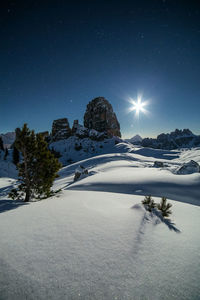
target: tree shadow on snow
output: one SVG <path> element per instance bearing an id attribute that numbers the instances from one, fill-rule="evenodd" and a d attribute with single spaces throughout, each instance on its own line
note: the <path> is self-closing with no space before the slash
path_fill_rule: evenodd
<path id="1" fill-rule="evenodd" d="M 168 229 L 177 233 L 181 233 L 181 231 L 176 227 L 174 222 L 169 218 L 164 218 L 160 212 L 154 209 L 153 209 L 151 213 L 150 214 L 150 215 L 152 218 L 157 217 L 153 223 L 155 225 L 161 224 L 161 223 L 165 224 L 168 228 Z"/>
<path id="2" fill-rule="evenodd" d="M 156 209 L 152 209 L 152 210 L 150 213 L 147 209 L 145 212 L 141 222 L 139 232 L 145 233 L 143 231 L 144 227 L 147 222 L 151 222 L 155 226 L 162 223 L 165 224 L 168 228 L 168 229 L 177 233 L 181 233 L 181 231 L 176 227 L 174 222 L 169 218 L 165 218 L 163 217 L 161 212 Z M 134 209 L 141 210 L 145 209 L 139 204 L 137 204 L 130 208 Z"/>
<path id="3" fill-rule="evenodd" d="M 7 196 L 9 192 L 10 192 L 13 187 L 13 185 L 8 185 L 10 186 L 7 186 L 0 188 L 0 196 Z"/>
<path id="4" fill-rule="evenodd" d="M 131 152 L 131 153 L 135 153 L 143 156 L 150 157 L 155 157 L 153 158 L 161 159 L 172 160 L 176 158 L 179 158 L 180 152 L 181 151 L 177 151 L 173 150 L 173 152 L 170 150 L 157 149 L 149 148 L 141 148 L 139 149 Z"/>
<path id="5" fill-rule="evenodd" d="M 142 211 L 143 211 L 143 215 L 138 229 L 136 234 L 134 248 L 134 255 L 138 255 L 137 254 L 139 251 L 142 244 L 144 235 L 145 233 L 145 229 L 148 223 L 150 223 L 154 225 L 155 226 L 162 223 L 166 225 L 170 231 L 174 231 L 176 233 L 181 233 L 181 232 L 169 218 L 164 218 L 160 212 L 154 209 L 150 212 L 146 210 L 145 212 L 144 209 L 140 204 L 137 204 L 130 208 L 135 209 Z"/>
<path id="6" fill-rule="evenodd" d="M 200 206 L 199 195 L 199 190 L 200 186 L 199 182 L 195 182 L 192 184 L 187 184 L 181 185 L 175 182 L 163 182 L 161 177 L 161 181 L 158 180 L 157 182 L 149 180 L 149 182 L 131 183 L 127 183 L 123 182 L 121 185 L 119 182 L 114 183 L 114 182 L 110 183 L 104 182 L 94 182 L 90 183 L 78 182 L 74 185 L 73 184 L 67 189 L 74 190 L 91 191 L 106 192 L 127 194 L 138 195 L 151 195 L 155 197 L 162 197 L 163 193 L 168 199 L 172 199 L 179 202 L 188 203 L 193 205 Z"/>
<path id="7" fill-rule="evenodd" d="M 29 204 L 21 200 L 4 199 L 0 199 L 0 213 L 2 213 L 11 210 L 15 209 L 23 205 L 25 205 Z M 13 187 L 13 185 L 8 185 L 10 186 L 7 186 L 0 188 L 0 195 L 1 197 L 4 196 L 6 197 L 9 193 Z"/>
<path id="8" fill-rule="evenodd" d="M 0 200 L 0 213 L 1 213 L 11 210 L 15 209 L 21 206 L 29 204 L 29 203 L 21 201 L 22 200 L 16 200 L 2 199 L 4 200 Z"/>

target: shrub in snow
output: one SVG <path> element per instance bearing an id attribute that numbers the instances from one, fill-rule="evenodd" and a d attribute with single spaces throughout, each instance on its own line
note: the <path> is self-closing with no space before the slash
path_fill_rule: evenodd
<path id="1" fill-rule="evenodd" d="M 161 168 L 165 166 L 164 165 L 163 162 L 159 161 L 155 161 L 153 167 Z"/>
<path id="2" fill-rule="evenodd" d="M 145 196 L 145 198 L 142 202 L 145 207 L 148 211 L 152 211 L 152 209 L 156 207 L 156 205 L 154 201 L 154 198 L 153 200 L 151 195 L 148 196 Z"/>
<path id="3" fill-rule="evenodd" d="M 196 162 L 192 160 L 190 161 L 191 162 L 185 163 L 177 170 L 177 174 L 188 174 L 197 173 L 195 172 L 199 173 L 200 171 L 200 165 Z"/>
<path id="4" fill-rule="evenodd" d="M 156 204 L 150 195 L 149 196 L 145 196 L 145 198 L 142 202 L 143 206 L 144 204 L 145 209 L 151 212 L 153 210 L 151 209 L 156 209 L 156 208 L 161 211 L 163 217 L 167 217 L 173 212 L 169 209 L 173 206 L 171 205 L 173 204 L 167 203 L 167 199 L 166 197 L 162 197 L 161 202 L 158 204 Z"/>
<path id="5" fill-rule="evenodd" d="M 8 195 L 8 197 L 14 200 L 15 199 L 20 199 L 21 195 L 17 189 L 12 189 L 12 190 Z"/>
<path id="6" fill-rule="evenodd" d="M 173 206 L 172 205 L 171 203 L 167 203 L 167 199 L 166 197 L 162 197 L 161 202 L 158 204 L 157 205 L 158 210 L 160 210 L 162 214 L 163 217 L 167 217 L 173 212 L 169 209 Z"/>
<path id="7" fill-rule="evenodd" d="M 80 179 L 81 175 L 82 176 L 88 175 L 88 170 L 81 165 L 75 170 L 74 181 L 75 181 L 79 179 Z"/>

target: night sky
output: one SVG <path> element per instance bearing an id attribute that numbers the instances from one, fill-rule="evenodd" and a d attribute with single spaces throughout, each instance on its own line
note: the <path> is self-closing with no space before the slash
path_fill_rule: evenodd
<path id="1" fill-rule="evenodd" d="M 97 96 L 103 96 L 111 103 L 120 123 L 123 137 L 130 137 L 138 133 L 143 137 L 156 135 L 162 132 L 169 132 L 175 129 L 190 128 L 196 135 L 200 133 L 200 1 L 153 0 L 117 1 L 108 0 L 104 1 L 50 1 L 5 1 L 1 0 L 0 8 L 0 133 L 11 131 L 27 122 L 30 128 L 39 131 L 50 130 L 53 120 L 58 118 L 67 117 L 71 126 L 74 119 L 78 119 L 81 124 L 87 103 Z M 148 115 L 140 113 L 139 120 L 135 117 L 134 112 L 126 114 L 130 105 L 128 98 L 136 99 L 138 94 L 142 92 L 144 101 L 148 100 Z"/>

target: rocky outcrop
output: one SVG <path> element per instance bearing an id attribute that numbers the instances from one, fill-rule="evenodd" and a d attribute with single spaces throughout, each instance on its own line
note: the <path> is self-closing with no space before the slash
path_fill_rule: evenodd
<path id="1" fill-rule="evenodd" d="M 75 134 L 79 126 L 79 121 L 78 120 L 74 120 L 72 128 L 72 134 Z"/>
<path id="2" fill-rule="evenodd" d="M 161 161 L 155 161 L 153 167 L 159 168 L 163 168 L 164 167 L 164 163 Z"/>
<path id="3" fill-rule="evenodd" d="M 107 137 L 116 136 L 121 137 L 120 126 L 120 125 L 115 114 L 111 105 L 104 97 L 98 97 L 94 99 L 87 105 L 86 111 L 84 117 L 84 126 L 89 129 L 93 129 L 99 132 L 104 132 L 109 136 Z"/>
<path id="4" fill-rule="evenodd" d="M 188 162 L 183 164 L 177 171 L 177 174 L 182 174 L 182 175 L 186 174 L 199 173 L 200 171 L 200 165 L 196 162 L 192 160 Z"/>
<path id="5" fill-rule="evenodd" d="M 143 147 L 149 147 L 153 148 L 171 150 L 181 148 L 195 147 L 200 146 L 200 136 L 197 136 L 192 133 L 189 129 L 186 129 L 180 130 L 177 129 L 173 132 L 165 134 L 163 133 L 159 135 L 158 135 L 156 139 L 148 138 L 143 139 L 141 143 Z"/>
<path id="6" fill-rule="evenodd" d="M 52 141 L 56 141 L 64 139 L 67 139 L 70 135 L 71 137 L 71 131 L 68 120 L 67 118 L 61 118 L 63 119 L 58 119 L 53 121 L 52 130 Z"/>
<path id="7" fill-rule="evenodd" d="M 74 135 L 80 138 L 85 138 L 89 136 L 89 129 L 84 127 L 84 126 L 79 124 L 78 120 L 74 120 L 72 129 L 71 133 L 72 131 L 72 135 Z"/>
<path id="8" fill-rule="evenodd" d="M 74 181 L 78 181 L 76 180 L 86 177 L 88 174 L 88 170 L 84 167 L 82 165 L 78 165 L 80 166 L 75 170 Z"/>

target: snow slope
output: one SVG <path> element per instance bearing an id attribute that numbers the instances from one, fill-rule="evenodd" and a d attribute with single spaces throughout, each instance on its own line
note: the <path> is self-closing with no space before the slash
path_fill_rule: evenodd
<path id="1" fill-rule="evenodd" d="M 7 192 L 15 183 L 15 179 L 5 178 L 0 178 L 0 299 L 38 299 L 97 300 L 117 299 L 138 300 L 142 299 L 155 300 L 167 299 L 195 300 L 199 299 L 200 289 L 199 285 L 200 275 L 200 239 L 199 234 L 200 216 L 200 172 L 188 175 L 177 175 L 175 171 L 186 160 L 186 156 L 194 160 L 198 160 L 199 154 L 199 148 L 188 153 L 178 152 L 168 152 L 148 150 L 147 156 L 143 155 L 141 149 L 127 148 L 127 152 L 119 152 L 126 146 L 118 144 L 119 153 L 113 153 L 101 155 L 81 161 L 65 167 L 60 171 L 60 176 L 54 185 L 55 189 L 63 189 L 58 195 L 46 200 L 26 204 L 22 202 L 7 200 Z M 141 204 L 141 200 L 150 192 L 157 203 L 161 196 L 167 196 L 172 204 L 173 213 L 170 219 L 164 220 L 157 214 L 147 212 Z M 90 175 L 74 183 L 73 178 L 75 170 L 80 163 L 88 169 Z M 165 163 L 164 168 L 156 168 L 152 165 L 156 159 Z"/>
<path id="2" fill-rule="evenodd" d="M 52 148 L 56 151 L 60 153 L 61 157 L 59 159 L 64 166 L 84 159 L 107 153 L 114 153 L 118 152 L 117 145 L 115 144 L 123 140 L 117 137 L 114 137 L 110 139 L 104 139 L 103 141 L 99 141 L 93 140 L 89 138 L 80 138 L 76 136 L 72 136 L 67 139 L 62 140 L 54 142 L 50 144 L 50 148 Z M 127 152 L 127 148 L 126 150 L 128 144 L 124 143 L 121 143 L 125 145 L 124 146 L 122 150 L 119 152 Z"/>

